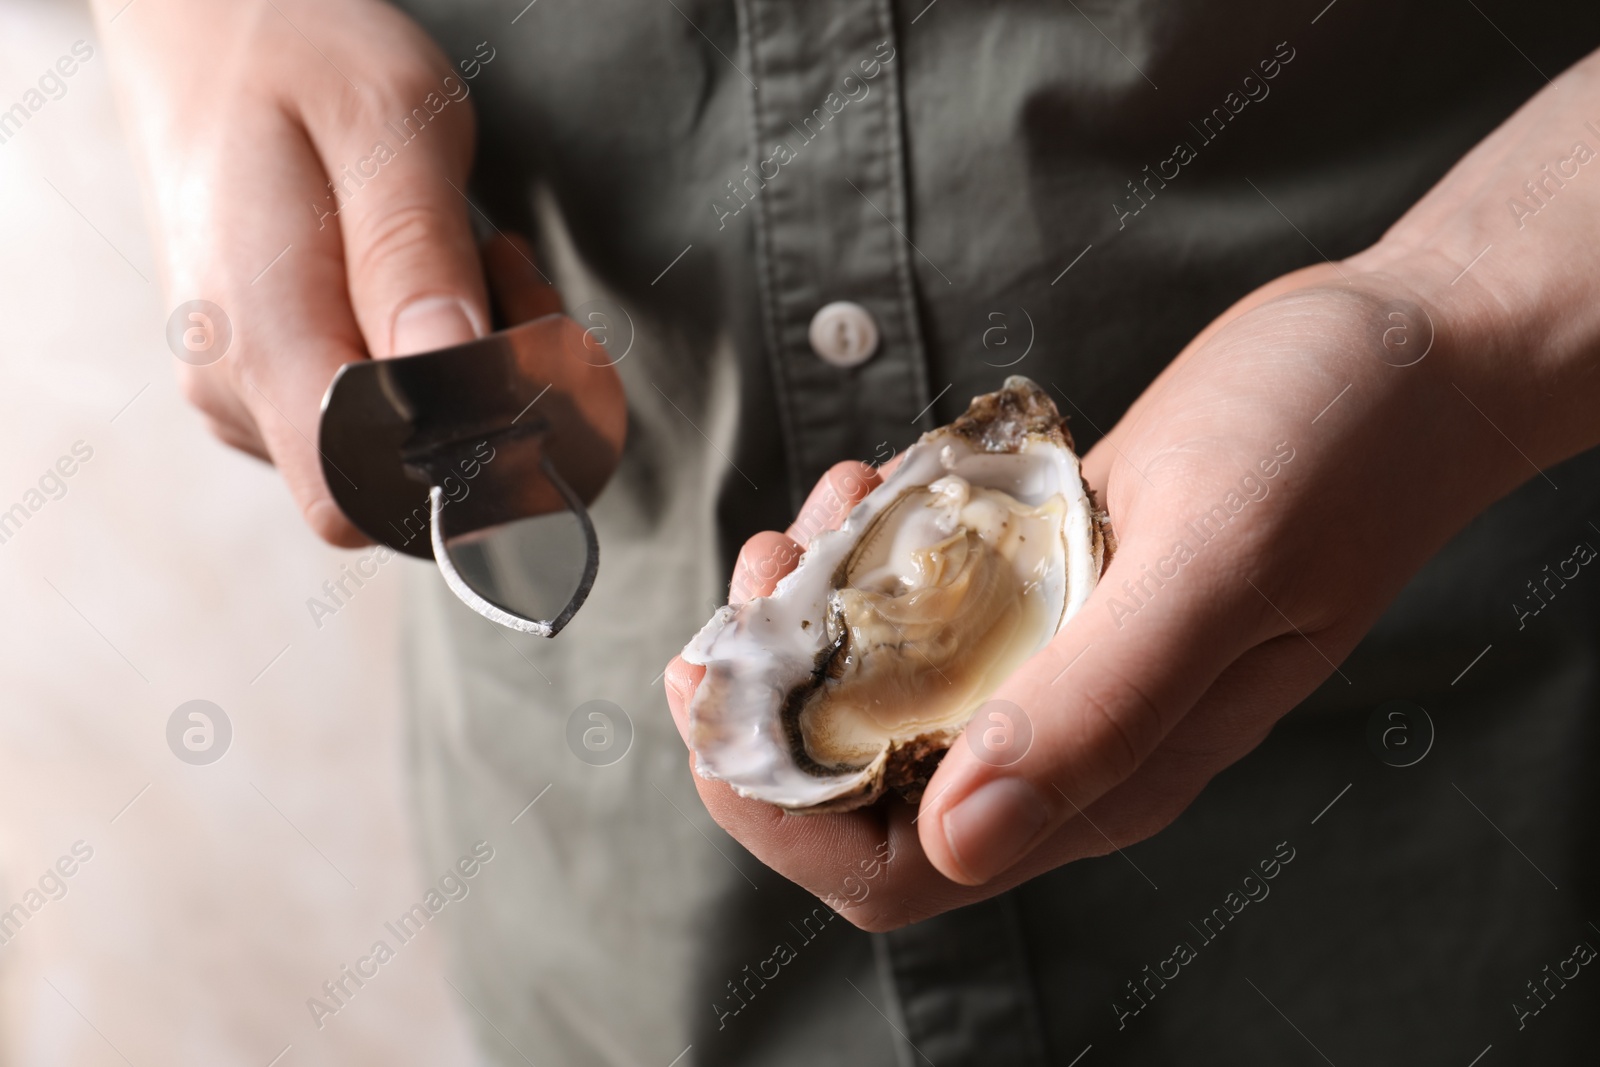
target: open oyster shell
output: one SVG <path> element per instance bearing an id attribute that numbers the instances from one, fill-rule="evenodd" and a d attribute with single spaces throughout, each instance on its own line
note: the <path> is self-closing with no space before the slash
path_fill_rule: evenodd
<path id="1" fill-rule="evenodd" d="M 1025 377 L 1012 376 L 998 392 L 977 397 L 957 421 L 922 436 L 890 476 L 855 507 L 838 530 L 820 533 L 771 595 L 718 611 L 682 653 L 686 661 L 708 668 L 690 708 L 690 742 L 701 775 L 726 781 L 740 794 L 796 811 L 843 811 L 870 803 L 891 787 L 914 799 L 973 714 L 1008 675 L 1052 637 L 1086 600 L 1104 567 L 1108 529 L 1086 490 L 1065 424 L 1047 393 Z"/>

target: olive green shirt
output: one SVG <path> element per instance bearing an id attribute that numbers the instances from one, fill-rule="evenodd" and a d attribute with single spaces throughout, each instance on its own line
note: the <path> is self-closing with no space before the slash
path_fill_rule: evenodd
<path id="1" fill-rule="evenodd" d="M 1600 456 L 1586 455 L 1532 481 L 1475 522 L 1415 578 L 1337 675 L 1158 837 L 1104 858 L 1072 864 L 993 900 L 887 935 L 867 936 L 764 867 L 709 820 L 666 709 L 661 670 L 725 596 L 733 552 L 756 529 L 785 527 L 813 480 L 837 460 L 881 460 L 1017 372 L 1050 387 L 1087 448 L 1206 321 L 1253 287 L 1289 270 L 1366 247 L 1478 140 L 1563 67 L 1600 44 L 1600 11 L 1591 3 L 1198 0 L 1001 3 L 864 0 L 410 0 L 452 59 L 493 58 L 469 69 L 482 141 L 473 201 L 501 227 L 536 233 L 542 263 L 580 320 L 605 327 L 629 396 L 630 434 L 621 469 L 594 508 L 603 560 L 589 603 L 553 642 L 501 631 L 455 602 L 432 571 L 414 567 L 408 633 L 416 811 L 431 864 L 448 863 L 479 839 L 497 850 L 468 903 L 448 911 L 455 977 L 489 1063 L 556 1065 L 828 1065 L 1469 1064 L 1574 1062 L 1590 1057 L 1600 980 L 1583 958 L 1599 945 L 1595 802 L 1598 573 L 1573 561 L 1600 542 Z M 815 312 L 836 300 L 860 306 L 879 336 L 871 358 L 848 368 L 820 357 L 809 336 Z M 622 708 L 623 755 L 604 766 L 579 758 L 568 720 L 591 699 Z M 1369 731 L 1375 708 L 1398 699 L 1427 709 L 1431 733 L 1412 712 Z M 1395 768 L 1393 727 L 1414 732 L 1420 763 Z"/>

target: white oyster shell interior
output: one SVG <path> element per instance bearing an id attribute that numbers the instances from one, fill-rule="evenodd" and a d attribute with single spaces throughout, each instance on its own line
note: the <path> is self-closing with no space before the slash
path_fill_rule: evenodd
<path id="1" fill-rule="evenodd" d="M 998 452 L 946 427 L 923 436 L 889 478 L 854 508 L 838 530 L 820 534 L 770 596 L 719 610 L 684 651 L 684 659 L 708 668 L 690 709 L 691 741 L 700 774 L 725 781 L 746 796 L 794 810 L 842 810 L 872 802 L 884 791 L 885 769 L 897 751 L 943 751 L 1002 680 L 1051 638 L 1087 598 L 1101 571 L 1101 540 L 1075 455 L 1059 432 L 1028 434 Z"/>

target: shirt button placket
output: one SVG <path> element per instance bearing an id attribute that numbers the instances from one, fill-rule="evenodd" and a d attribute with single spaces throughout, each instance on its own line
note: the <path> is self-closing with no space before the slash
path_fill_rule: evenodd
<path id="1" fill-rule="evenodd" d="M 899 83 L 901 61 L 888 0 L 737 0 L 754 86 L 746 95 L 752 118 L 751 164 L 743 198 L 755 215 L 758 267 L 767 349 L 783 430 L 793 507 L 798 507 L 817 478 L 839 460 L 882 458 L 885 448 L 898 451 L 929 427 L 927 374 L 908 248 L 901 233 L 908 230 Z"/>

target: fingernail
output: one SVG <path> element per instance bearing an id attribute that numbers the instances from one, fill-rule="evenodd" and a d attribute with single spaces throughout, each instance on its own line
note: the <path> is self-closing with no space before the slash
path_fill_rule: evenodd
<path id="1" fill-rule="evenodd" d="M 1048 816 L 1045 806 L 1032 785 L 1019 779 L 1005 778 L 986 783 L 962 800 L 943 817 L 943 826 L 948 844 L 960 869 L 977 882 L 986 882 L 1012 865 L 1045 824 Z"/>
<path id="2" fill-rule="evenodd" d="M 395 317 L 392 333 L 392 349 L 395 356 L 414 354 L 452 346 L 472 340 L 479 336 L 473 318 L 462 301 L 454 297 L 431 296 L 415 300 L 400 310 Z"/>

